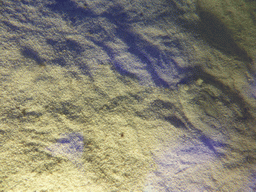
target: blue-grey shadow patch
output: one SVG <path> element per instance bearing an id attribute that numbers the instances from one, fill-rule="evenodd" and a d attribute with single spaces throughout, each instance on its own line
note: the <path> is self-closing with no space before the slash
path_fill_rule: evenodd
<path id="1" fill-rule="evenodd" d="M 252 191 L 256 191 L 256 172 L 253 172 L 253 174 L 251 176 L 249 187 Z"/>
<path id="2" fill-rule="evenodd" d="M 64 135 L 64 138 L 62 138 L 57 141 L 57 143 L 62 144 L 68 144 L 70 149 L 72 149 L 76 151 L 77 152 L 83 152 L 83 136 L 78 133 L 70 133 L 72 134 Z"/>
<path id="3" fill-rule="evenodd" d="M 206 189 L 209 186 L 199 183 L 193 182 L 189 183 L 189 178 L 187 178 L 188 175 L 192 175 L 201 170 L 203 175 L 204 173 L 205 175 L 203 167 L 207 168 L 212 162 L 216 161 L 216 156 L 213 150 L 208 147 L 201 141 L 189 141 L 185 144 L 181 145 L 174 149 L 168 148 L 164 148 L 153 153 L 153 156 L 158 168 L 150 175 L 147 185 L 147 189 L 143 191 L 190 191 L 188 188 L 199 189 L 195 191 L 210 191 Z M 199 167 L 203 169 L 199 169 Z"/>
<path id="4" fill-rule="evenodd" d="M 58 12 L 64 14 L 65 14 L 65 19 L 70 21 L 74 24 L 78 21 L 79 21 L 86 17 L 93 17 L 94 15 L 92 11 L 87 8 L 87 4 L 85 3 L 84 2 L 84 7 L 79 7 L 74 1 L 68 0 L 55 0 L 55 3 L 51 4 L 50 3 L 47 7 L 54 12 Z"/>
<path id="5" fill-rule="evenodd" d="M 68 159 L 78 167 L 81 168 L 82 164 L 83 149 L 84 143 L 84 139 L 81 133 L 68 133 L 67 134 L 63 134 L 60 139 L 58 139 L 56 143 L 46 148 L 46 150 L 50 152 L 52 155 L 53 156 L 58 156 L 63 157 Z"/>
<path id="6" fill-rule="evenodd" d="M 29 58 L 33 60 L 39 65 L 43 65 L 44 61 L 44 59 L 40 57 L 38 52 L 37 51 L 32 49 L 33 48 L 27 47 L 23 47 L 21 51 L 21 54 L 25 57 Z"/>

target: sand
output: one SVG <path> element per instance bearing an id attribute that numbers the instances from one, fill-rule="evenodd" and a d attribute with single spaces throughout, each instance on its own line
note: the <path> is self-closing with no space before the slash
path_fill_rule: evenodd
<path id="1" fill-rule="evenodd" d="M 142 0 L 130 1 L 89 1 L 82 0 L 52 1 L 48 0 L 24 1 L 5 0 L 0 2 L 1 7 L 0 66 L 0 118 L 0 191 L 7 192 L 34 191 L 38 192 L 73 191 L 109 192 L 120 191 L 146 192 L 177 191 L 199 192 L 204 191 L 256 191 L 256 131 L 255 34 L 255 15 L 253 11 L 254 2 L 237 1 L 209 1 L 205 0 L 191 1 L 146 1 Z"/>

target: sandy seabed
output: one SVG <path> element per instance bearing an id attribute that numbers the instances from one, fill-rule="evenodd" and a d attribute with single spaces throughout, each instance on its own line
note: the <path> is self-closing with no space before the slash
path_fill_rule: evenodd
<path id="1" fill-rule="evenodd" d="M 244 37 L 237 43 L 237 34 L 227 38 L 231 44 L 223 48 L 221 43 L 215 44 L 203 33 L 208 32 L 200 29 L 207 23 L 208 13 L 207 1 L 155 1 L 151 0 L 121 1 L 90 1 L 80 0 L 52 1 L 48 0 L 26 1 L 5 0 L 0 2 L 1 7 L 0 66 L 0 118 L 0 191 L 9 192 L 89 191 L 93 192 L 136 191 L 150 192 L 175 191 L 187 192 L 224 191 L 237 191 L 252 192 L 256 190 L 256 88 L 253 56 L 256 47 L 250 46 L 254 36 L 248 36 L 244 27 Z M 252 15 L 245 18 L 252 30 L 256 30 L 250 22 Z M 236 6 L 230 4 L 231 14 L 235 14 Z M 197 11 L 197 5 L 201 8 L 201 15 Z M 245 39 L 251 39 L 249 44 Z"/>

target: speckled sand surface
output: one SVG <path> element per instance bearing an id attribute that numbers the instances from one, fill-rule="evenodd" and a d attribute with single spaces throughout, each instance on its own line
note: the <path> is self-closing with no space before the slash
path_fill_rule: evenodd
<path id="1" fill-rule="evenodd" d="M 232 1 L 204 0 L 136 0 L 132 1 L 108 0 L 1 0 L 0 49 L 0 192 L 69 192 L 73 191 L 94 192 L 209 192 L 252 192 L 256 190 L 256 70 L 255 61 L 256 51 L 255 2 L 239 0 Z"/>

